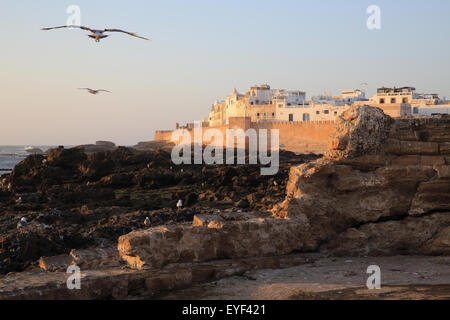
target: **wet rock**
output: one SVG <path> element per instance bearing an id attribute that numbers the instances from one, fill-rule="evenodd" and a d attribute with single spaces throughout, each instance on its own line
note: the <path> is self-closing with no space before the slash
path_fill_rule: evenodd
<path id="1" fill-rule="evenodd" d="M 99 183 L 100 184 L 105 187 L 120 188 L 128 187 L 132 185 L 134 176 L 132 174 L 124 173 L 118 173 L 120 174 L 115 174 L 107 176 L 101 179 Z"/>
<path id="2" fill-rule="evenodd" d="M 248 200 L 246 199 L 242 199 L 236 203 L 236 206 L 240 208 L 246 209 L 250 207 L 250 204 Z"/>
<path id="3" fill-rule="evenodd" d="M 70 149 L 60 148 L 55 149 L 51 149 L 48 153 L 47 161 L 47 165 L 69 169 L 76 167 L 82 162 L 86 160 L 86 156 L 83 151 L 75 148 Z"/>
<path id="4" fill-rule="evenodd" d="M 238 200 L 247 198 L 248 194 L 254 194 L 255 198 L 271 200 L 254 204 L 260 211 L 268 211 L 271 202 L 282 201 L 284 185 L 277 194 L 273 192 L 273 177 L 260 177 L 259 166 L 248 165 L 236 166 L 203 166 L 193 165 L 175 166 L 171 161 L 171 154 L 166 150 L 140 151 L 130 148 L 119 147 L 112 150 L 86 154 L 82 148 L 67 149 L 61 148 L 51 150 L 46 162 L 45 157 L 32 155 L 28 157 L 16 167 L 12 174 L 5 176 L 2 181 L 4 186 L 11 185 L 11 191 L 4 191 L 5 206 L 0 216 L 2 235 L 7 232 L 24 237 L 16 227 L 18 220 L 11 220 L 7 217 L 14 215 L 26 216 L 31 221 L 49 226 L 47 229 L 30 227 L 35 236 L 49 241 L 48 245 L 39 240 L 35 243 L 46 246 L 48 250 L 41 251 L 34 249 L 35 254 L 9 255 L 0 269 L 0 273 L 10 270 L 21 270 L 34 263 L 42 256 L 66 254 L 73 249 L 83 249 L 87 245 L 99 245 L 117 241 L 118 237 L 137 229 L 144 228 L 144 220 L 148 216 L 152 226 L 192 221 L 195 214 L 199 213 L 196 207 L 209 207 L 232 208 Z M 276 179 L 281 182 L 288 177 L 288 168 L 291 163 L 302 163 L 318 157 L 314 155 L 297 155 L 283 151 L 281 155 L 286 162 L 281 162 L 281 167 Z M 183 210 L 176 211 L 176 203 L 180 198 L 183 202 Z M 8 243 L 0 252 L 0 256 L 13 247 Z M 78 237 L 86 242 L 68 241 L 73 237 Z M 20 205 L 14 202 L 21 196 L 23 201 Z M 199 209 L 207 212 L 214 209 Z"/>
<path id="5" fill-rule="evenodd" d="M 187 206 L 192 206 L 196 204 L 198 199 L 198 195 L 195 193 L 189 193 L 185 198 L 184 204 Z"/>

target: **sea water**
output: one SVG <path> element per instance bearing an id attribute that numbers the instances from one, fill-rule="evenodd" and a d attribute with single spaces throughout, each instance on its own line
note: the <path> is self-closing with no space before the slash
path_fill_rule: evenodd
<path id="1" fill-rule="evenodd" d="M 22 161 L 29 155 L 25 148 L 30 147 L 34 148 L 38 148 L 45 152 L 47 150 L 55 146 L 0 146 L 0 175 L 11 172 L 15 165 Z"/>

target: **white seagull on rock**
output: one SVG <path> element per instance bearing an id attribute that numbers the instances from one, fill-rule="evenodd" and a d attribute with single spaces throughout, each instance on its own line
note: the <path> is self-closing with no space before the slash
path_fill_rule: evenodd
<path id="1" fill-rule="evenodd" d="M 44 28 L 40 29 L 45 31 L 54 29 L 67 28 L 78 28 L 84 30 L 90 31 L 92 33 L 91 34 L 87 36 L 95 40 L 95 42 L 99 42 L 103 39 L 109 37 L 103 33 L 107 32 L 119 32 L 123 33 L 139 38 L 146 40 L 150 40 L 150 39 L 140 36 L 134 33 L 125 31 L 118 29 L 106 29 L 100 30 L 92 29 L 87 27 L 74 25 L 66 25 L 64 26 Z"/>
<path id="2" fill-rule="evenodd" d="M 96 90 L 88 88 L 77 88 L 80 90 L 86 90 L 91 94 L 95 95 L 100 93 L 101 92 L 106 92 L 111 93 L 110 91 L 99 89 L 100 90 Z"/>
<path id="3" fill-rule="evenodd" d="M 17 229 L 22 229 L 26 227 L 28 223 L 27 222 L 26 218 L 22 217 L 20 221 L 19 221 L 17 225 Z"/>

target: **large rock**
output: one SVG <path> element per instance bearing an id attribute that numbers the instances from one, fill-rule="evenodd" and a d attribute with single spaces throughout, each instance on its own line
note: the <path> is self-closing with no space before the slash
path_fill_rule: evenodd
<path id="1" fill-rule="evenodd" d="M 144 267 L 159 268 L 170 263 L 200 262 L 213 260 L 226 259 L 271 256 L 287 254 L 297 250 L 309 251 L 317 247 L 317 243 L 311 243 L 308 239 L 308 225 L 305 220 L 300 218 L 287 220 L 268 217 L 264 218 L 248 215 L 243 220 L 235 221 L 228 221 L 219 217 L 215 218 L 211 216 L 196 216 L 193 225 L 173 225 L 156 227 L 145 230 L 132 232 L 119 238 L 118 248 L 121 256 L 130 266 L 140 269 Z"/>
<path id="2" fill-rule="evenodd" d="M 345 252 L 349 254 L 398 254 L 410 242 L 410 252 L 422 253 L 445 254 L 449 253 L 446 236 L 447 216 L 443 213 L 437 218 L 431 219 L 428 215 L 438 212 L 450 212 L 450 187 L 449 160 L 445 155 L 449 139 L 450 117 L 393 120 L 383 114 L 380 109 L 368 107 L 354 107 L 349 110 L 338 120 L 336 134 L 330 140 L 330 148 L 323 159 L 291 168 L 285 201 L 273 209 L 274 214 L 279 217 L 287 217 L 306 216 L 310 226 L 311 238 L 322 243 L 331 241 L 327 251 Z M 440 237 L 436 240 L 439 244 L 428 250 L 424 249 L 432 239 L 426 235 L 440 233 Z M 382 242 L 373 239 L 397 236 L 397 240 Z M 422 236 L 413 233 L 414 230 L 423 230 Z M 345 248 L 339 249 L 340 242 L 347 244 Z"/>
<path id="3" fill-rule="evenodd" d="M 76 148 L 66 149 L 64 147 L 60 147 L 55 149 L 51 149 L 48 154 L 47 160 L 47 164 L 51 166 L 59 167 L 64 168 L 68 168 L 66 169 L 77 167 L 81 163 L 87 158 L 85 154 L 82 150 Z"/>
<path id="4" fill-rule="evenodd" d="M 55 271 L 61 271 L 65 272 L 70 265 L 76 265 L 83 270 L 96 270 L 120 266 L 122 262 L 116 247 L 107 247 L 105 248 L 75 249 L 71 250 L 70 254 L 62 254 L 62 255 L 46 257 L 44 256 L 39 259 L 39 265 L 42 270 L 54 272 Z"/>
<path id="5" fill-rule="evenodd" d="M 430 255 L 450 254 L 450 212 L 439 213 L 424 217 L 409 217 L 399 221 L 389 221 L 377 223 L 371 223 L 364 225 L 358 229 L 354 228 L 349 229 L 322 247 L 322 251 L 328 251 L 340 256 L 359 255 Z"/>
<path id="6" fill-rule="evenodd" d="M 88 144 L 77 146 L 76 149 L 82 150 L 87 153 L 92 153 L 110 151 L 116 149 L 116 145 L 112 142 L 106 141 L 98 141 L 94 144 Z"/>
<path id="7" fill-rule="evenodd" d="M 337 121 L 335 133 L 330 137 L 329 148 L 326 154 L 328 158 L 334 158 L 353 157 L 371 153 L 376 153 L 381 150 L 384 141 L 388 138 L 393 119 L 383 113 L 382 109 L 366 106 L 361 106 L 351 108 L 342 115 Z"/>
<path id="8" fill-rule="evenodd" d="M 12 189 L 21 188 L 26 188 L 38 184 L 42 181 L 42 177 L 39 173 L 39 169 L 42 167 L 42 163 L 45 158 L 41 155 L 30 155 L 25 159 L 15 166 L 12 172 L 9 177 L 5 180 L 4 184 L 6 188 L 10 182 Z"/>
<path id="9" fill-rule="evenodd" d="M 108 141 L 96 141 L 95 145 L 97 146 L 101 146 L 105 147 L 114 148 L 116 146 L 115 143 Z"/>

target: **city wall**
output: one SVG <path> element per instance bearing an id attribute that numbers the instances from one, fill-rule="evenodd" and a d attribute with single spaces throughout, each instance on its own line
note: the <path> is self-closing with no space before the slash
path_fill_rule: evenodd
<path id="1" fill-rule="evenodd" d="M 249 129 L 255 129 L 258 135 L 261 129 L 266 129 L 268 136 L 268 144 L 270 147 L 270 140 L 271 130 L 279 130 L 279 142 L 281 149 L 287 150 L 299 153 L 309 152 L 320 153 L 326 151 L 328 138 L 335 130 L 335 121 L 288 122 L 276 121 L 255 123 L 248 117 L 236 117 L 230 119 L 228 125 L 212 127 L 202 127 L 199 131 L 203 136 L 207 129 L 214 129 L 219 131 L 222 135 L 223 139 L 222 143 L 226 146 L 226 135 L 227 129 L 241 129 L 245 131 Z M 174 131 L 166 131 L 156 131 L 155 136 L 155 141 L 164 141 L 178 143 L 182 141 L 181 137 L 175 142 L 172 135 Z M 186 128 L 184 132 L 189 134 L 193 143 L 194 141 L 194 129 L 190 128 Z M 205 139 L 202 144 L 207 144 L 214 143 L 214 141 Z"/>

